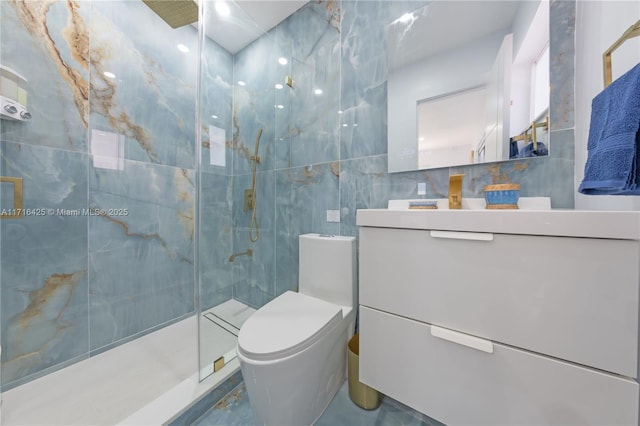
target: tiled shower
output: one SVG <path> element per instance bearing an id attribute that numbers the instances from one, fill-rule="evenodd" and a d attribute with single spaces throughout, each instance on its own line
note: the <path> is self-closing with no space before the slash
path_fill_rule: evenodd
<path id="1" fill-rule="evenodd" d="M 0 220 L 2 387 L 8 389 L 125 342 L 231 298 L 257 308 L 287 290 L 297 288 L 298 234 L 314 232 L 357 236 L 355 209 L 385 207 L 389 199 L 417 198 L 417 183 L 426 183 L 427 197 L 445 197 L 450 173 L 465 173 L 463 196 L 480 196 L 485 183 L 521 182 L 523 196 L 550 196 L 554 207 L 573 208 L 574 174 L 573 99 L 573 39 L 574 1 L 551 2 L 551 60 L 553 65 L 551 102 L 559 113 L 550 118 L 555 143 L 549 158 L 411 172 L 387 174 L 385 26 L 397 17 L 423 5 L 426 1 L 312 1 L 234 55 L 204 36 L 199 56 L 198 28 L 192 25 L 173 30 L 140 1 L 66 1 L 0 2 L 0 63 L 24 75 L 32 120 L 25 122 L 0 121 L 1 149 L 0 175 L 23 177 L 24 207 L 45 214 Z M 249 240 L 250 213 L 243 211 L 243 191 L 251 186 L 251 156 L 259 129 L 263 130 L 257 176 L 257 220 L 261 236 L 255 244 Z M 12 186 L 1 183 L 0 208 L 13 205 Z M 229 262 L 229 255 L 251 248 L 254 255 Z M 327 210 L 339 210 L 340 222 L 327 222 Z M 293 78 L 293 89 L 285 84 L 285 76 Z"/>

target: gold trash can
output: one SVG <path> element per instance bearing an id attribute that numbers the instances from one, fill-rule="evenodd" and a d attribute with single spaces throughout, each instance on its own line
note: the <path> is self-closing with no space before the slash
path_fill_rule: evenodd
<path id="1" fill-rule="evenodd" d="M 359 381 L 359 334 L 356 333 L 348 343 L 348 383 L 350 399 L 357 405 L 363 409 L 370 410 L 376 409 L 381 404 L 381 394 L 374 389 L 364 384 Z"/>

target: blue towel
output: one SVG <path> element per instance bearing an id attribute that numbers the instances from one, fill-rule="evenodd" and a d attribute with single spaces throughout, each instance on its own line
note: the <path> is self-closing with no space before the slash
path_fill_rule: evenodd
<path id="1" fill-rule="evenodd" d="M 588 144 L 588 154 L 583 181 L 579 187 L 579 192 L 591 195 L 609 194 L 614 195 L 640 195 L 640 154 L 639 150 L 640 142 L 640 63 L 611 84 L 593 99 Z"/>
<path id="2" fill-rule="evenodd" d="M 518 157 L 518 150 L 517 141 L 510 139 L 509 152 L 509 158 L 512 159 Z"/>
<path id="3" fill-rule="evenodd" d="M 521 149 L 517 157 L 522 158 L 544 156 L 548 155 L 548 150 L 543 142 L 537 142 L 537 148 L 538 149 L 534 150 L 532 141 Z"/>

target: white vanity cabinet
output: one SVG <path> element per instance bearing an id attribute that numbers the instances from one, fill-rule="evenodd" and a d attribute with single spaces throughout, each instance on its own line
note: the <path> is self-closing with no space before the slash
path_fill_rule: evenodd
<path id="1" fill-rule="evenodd" d="M 637 425 L 640 399 L 638 383 L 638 313 L 640 282 L 640 214 L 636 212 L 522 211 L 417 211 L 358 210 L 359 233 L 360 381 L 446 424 L 579 425 Z"/>

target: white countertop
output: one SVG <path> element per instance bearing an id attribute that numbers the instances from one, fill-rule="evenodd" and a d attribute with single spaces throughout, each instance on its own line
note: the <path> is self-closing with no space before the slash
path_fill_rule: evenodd
<path id="1" fill-rule="evenodd" d="M 378 209 L 358 209 L 357 214 L 357 226 L 432 230 L 538 235 L 595 238 L 640 240 L 640 211 L 608 211 L 558 210 L 400 210 Z"/>

